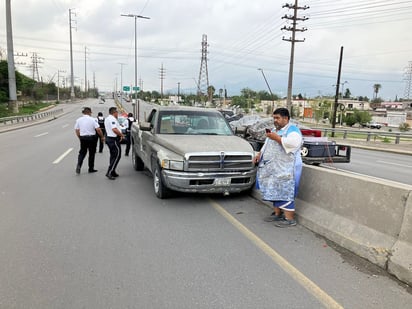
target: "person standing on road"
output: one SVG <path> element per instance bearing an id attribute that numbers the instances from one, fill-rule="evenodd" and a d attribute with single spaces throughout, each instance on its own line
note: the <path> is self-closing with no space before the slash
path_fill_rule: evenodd
<path id="1" fill-rule="evenodd" d="M 105 119 L 102 112 L 99 112 L 98 115 L 97 120 L 101 130 L 103 134 L 104 136 L 105 134 L 105 125 L 104 121 Z M 104 142 L 101 138 L 100 140 L 99 147 L 99 153 L 102 153 L 103 151 L 104 146 Z"/>
<path id="2" fill-rule="evenodd" d="M 267 133 L 265 142 L 261 150 L 255 157 L 255 162 L 259 163 L 257 176 L 258 180 L 258 184 L 264 200 L 273 202 L 274 212 L 263 221 L 270 222 L 276 221 L 276 227 L 284 227 L 295 226 L 296 222 L 294 218 L 295 209 L 295 205 L 294 201 L 297 194 L 302 170 L 302 161 L 300 153 L 302 142 L 302 136 L 300 130 L 294 125 L 290 123 L 290 115 L 288 109 L 284 108 L 278 108 L 273 112 L 273 116 L 275 129 Z"/>
<path id="3" fill-rule="evenodd" d="M 131 145 L 131 130 L 133 122 L 135 122 L 135 120 L 132 113 L 128 113 L 128 119 L 127 117 L 128 125 L 128 126 L 126 130 L 126 143 L 125 156 L 129 156 L 130 149 Z"/>
<path id="4" fill-rule="evenodd" d="M 108 145 L 110 152 L 110 158 L 108 170 L 105 176 L 111 180 L 113 180 L 119 176 L 116 171 L 116 169 L 121 157 L 121 147 L 120 143 L 123 138 L 124 140 L 124 135 L 122 134 L 120 125 L 117 119 L 118 117 L 118 112 L 116 107 L 109 107 L 109 116 L 107 116 L 105 120 L 106 140 L 106 144 Z"/>
<path id="5" fill-rule="evenodd" d="M 90 107 L 84 107 L 82 111 L 83 116 L 77 119 L 75 125 L 74 129 L 76 134 L 80 141 L 80 149 L 76 169 L 76 173 L 80 174 L 82 164 L 85 157 L 88 151 L 88 171 L 90 174 L 98 171 L 94 169 L 94 165 L 96 149 L 97 144 L 96 133 L 100 136 L 100 138 L 104 143 L 104 136 L 96 120 L 91 117 L 92 111 Z"/>

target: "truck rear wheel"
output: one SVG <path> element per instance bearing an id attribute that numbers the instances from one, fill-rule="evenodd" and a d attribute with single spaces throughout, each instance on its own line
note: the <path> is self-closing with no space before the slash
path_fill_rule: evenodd
<path id="1" fill-rule="evenodd" d="M 170 194 L 170 190 L 164 185 L 163 179 L 161 173 L 161 169 L 159 165 L 157 163 L 156 165 L 153 172 L 153 182 L 154 190 L 156 195 L 159 199 L 163 199 L 167 198 Z"/>

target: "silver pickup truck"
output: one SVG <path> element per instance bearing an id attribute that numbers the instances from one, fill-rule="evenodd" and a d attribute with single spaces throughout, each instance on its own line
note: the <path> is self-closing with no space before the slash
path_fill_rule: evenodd
<path id="1" fill-rule="evenodd" d="M 154 190 L 157 197 L 162 199 L 168 197 L 172 191 L 200 193 L 218 193 L 229 194 L 249 190 L 254 186 L 256 174 L 256 168 L 253 162 L 254 151 L 251 145 L 245 140 L 235 135 L 219 111 L 205 108 L 171 107 L 156 106 L 150 113 L 146 122 L 134 123 L 131 130 L 132 158 L 134 169 L 141 172 L 145 167 L 152 173 Z"/>

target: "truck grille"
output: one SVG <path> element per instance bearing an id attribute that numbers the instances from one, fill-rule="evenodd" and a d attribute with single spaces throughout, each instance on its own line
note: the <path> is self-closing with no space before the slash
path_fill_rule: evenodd
<path id="1" fill-rule="evenodd" d="M 253 159 L 252 154 L 248 153 L 223 153 L 205 154 L 188 154 L 186 158 L 186 163 L 187 171 L 237 171 L 250 170 L 253 166 Z"/>

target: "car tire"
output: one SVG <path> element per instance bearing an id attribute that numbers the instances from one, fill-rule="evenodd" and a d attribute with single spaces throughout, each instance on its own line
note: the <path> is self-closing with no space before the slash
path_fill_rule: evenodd
<path id="1" fill-rule="evenodd" d="M 134 147 L 132 147 L 132 160 L 133 166 L 136 171 L 142 171 L 144 168 L 144 164 L 140 157 L 137 155 L 135 149 L 134 151 Z"/>
<path id="2" fill-rule="evenodd" d="M 303 146 L 301 149 L 301 155 L 302 157 L 306 157 L 309 153 L 309 149 L 307 147 Z"/>
<path id="3" fill-rule="evenodd" d="M 170 196 L 170 191 L 164 184 L 164 183 L 161 172 L 161 167 L 157 163 L 153 171 L 153 184 L 155 195 L 160 199 L 164 199 Z"/>

